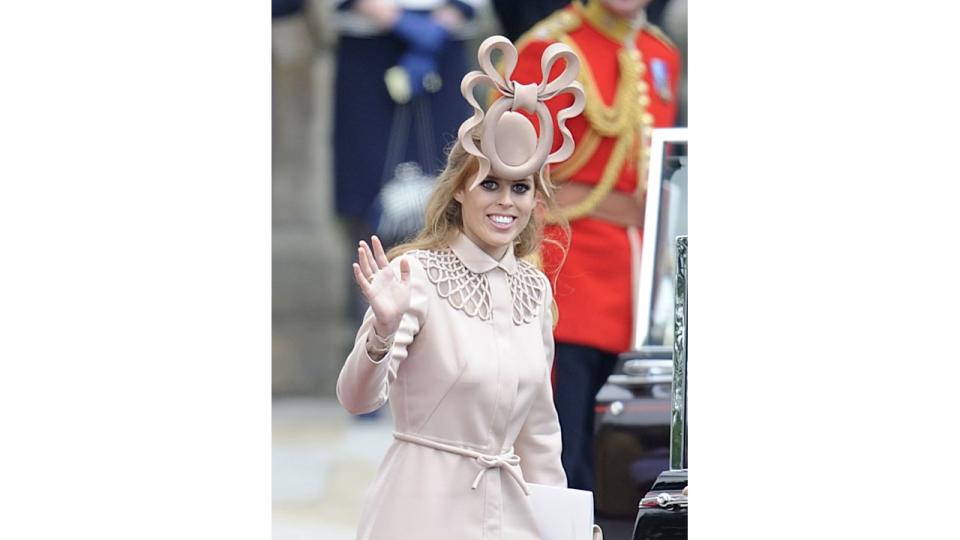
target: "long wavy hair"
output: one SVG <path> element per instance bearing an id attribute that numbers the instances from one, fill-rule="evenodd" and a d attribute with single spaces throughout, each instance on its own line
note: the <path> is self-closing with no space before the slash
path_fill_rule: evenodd
<path id="1" fill-rule="evenodd" d="M 388 251 L 387 256 L 390 261 L 408 251 L 420 249 L 441 249 L 449 246 L 463 228 L 462 207 L 453 196 L 461 189 L 466 189 L 479 168 L 478 159 L 464 150 L 458 139 L 449 150 L 446 168 L 438 175 L 437 183 L 426 205 L 424 226 L 412 240 L 394 247 Z M 569 223 L 561 216 L 553 194 L 553 187 L 548 178 L 546 182 L 541 183 L 539 173 L 534 173 L 533 182 L 537 203 L 527 224 L 514 241 L 514 252 L 517 257 L 527 259 L 538 267 L 542 267 L 539 258 L 539 249 L 543 242 L 547 242 L 557 246 L 563 254 L 561 266 L 566 257 L 570 235 Z M 561 227 L 567 245 L 551 238 L 544 239 L 543 230 L 548 216 L 552 217 L 550 222 Z M 547 185 L 545 194 L 543 184 Z"/>

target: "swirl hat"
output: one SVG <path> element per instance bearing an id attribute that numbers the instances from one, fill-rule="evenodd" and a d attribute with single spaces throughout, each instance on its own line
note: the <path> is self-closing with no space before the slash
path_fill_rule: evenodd
<path id="1" fill-rule="evenodd" d="M 464 76 L 460 86 L 463 96 L 474 109 L 473 115 L 462 123 L 458 131 L 458 138 L 466 152 L 478 158 L 479 169 L 469 188 L 473 189 L 489 175 L 504 180 L 520 180 L 538 172 L 544 193 L 548 193 L 544 178 L 546 165 L 567 160 L 574 150 L 573 137 L 565 124 L 566 120 L 580 114 L 584 108 L 585 98 L 582 86 L 576 80 L 580 66 L 579 59 L 569 46 L 557 42 L 546 48 L 541 59 L 542 81 L 538 84 L 522 84 L 510 79 L 518 59 L 517 50 L 509 40 L 501 36 L 491 36 L 479 46 L 478 57 L 481 71 L 473 71 Z M 557 112 L 556 119 L 563 142 L 559 149 L 550 153 L 553 142 L 553 118 L 545 102 L 564 92 L 568 92 L 574 96 L 574 104 Z M 482 83 L 488 85 L 501 95 L 485 112 L 474 95 L 474 88 Z M 558 77 L 550 81 L 548 77 L 554 64 L 561 59 L 565 61 L 565 67 Z M 502 75 L 494 66 L 491 55 L 497 50 L 501 51 L 504 70 Z M 540 127 L 539 138 L 534 126 L 521 110 L 537 117 Z M 478 147 L 473 137 L 477 129 L 481 145 Z"/>

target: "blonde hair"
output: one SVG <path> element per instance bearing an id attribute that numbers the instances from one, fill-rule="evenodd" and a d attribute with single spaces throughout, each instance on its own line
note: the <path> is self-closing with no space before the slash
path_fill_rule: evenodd
<path id="1" fill-rule="evenodd" d="M 479 168 L 478 159 L 464 150 L 458 139 L 449 151 L 446 167 L 440 174 L 426 207 L 424 226 L 412 240 L 393 247 L 387 254 L 388 259 L 392 260 L 406 252 L 419 249 L 441 249 L 449 246 L 464 227 L 460 204 L 455 198 L 456 192 L 467 187 Z M 514 241 L 515 257 L 539 259 L 539 248 L 543 242 L 554 244 L 561 250 L 565 261 L 570 235 L 570 227 L 565 218 L 552 218 L 560 215 L 553 193 L 553 187 L 548 178 L 546 182 L 540 182 L 540 172 L 533 174 L 533 183 L 537 200 L 537 205 L 528 223 Z M 568 245 L 552 239 L 544 239 L 543 231 L 548 214 L 563 231 Z M 543 193 L 545 183 L 547 192 Z"/>

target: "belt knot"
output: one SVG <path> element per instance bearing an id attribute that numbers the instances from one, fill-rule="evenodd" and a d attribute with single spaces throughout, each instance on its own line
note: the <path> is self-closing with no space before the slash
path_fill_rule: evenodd
<path id="1" fill-rule="evenodd" d="M 473 450 L 458 447 L 412 434 L 395 432 L 394 437 L 399 440 L 467 457 L 474 458 L 481 468 L 470 488 L 476 490 L 484 473 L 491 468 L 499 468 L 506 471 L 517 483 L 526 496 L 531 493 L 519 470 L 520 457 L 510 451 L 497 455 L 484 454 Z"/>

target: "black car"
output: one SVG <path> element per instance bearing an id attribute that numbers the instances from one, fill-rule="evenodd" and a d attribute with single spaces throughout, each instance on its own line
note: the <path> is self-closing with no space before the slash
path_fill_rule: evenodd
<path id="1" fill-rule="evenodd" d="M 662 347 L 645 347 L 622 356 L 614 373 L 598 394 L 595 408 L 596 426 L 594 450 L 595 466 L 595 509 L 599 516 L 634 519 L 641 498 L 652 486 L 660 472 L 668 468 L 670 432 L 670 392 L 672 377 L 672 348 Z"/>
<path id="2" fill-rule="evenodd" d="M 682 493 L 687 484 L 687 469 L 681 470 L 667 470 L 661 473 L 648 494 L 641 501 L 634 527 L 632 540 L 687 540 L 687 496 Z"/>
<path id="3" fill-rule="evenodd" d="M 686 491 L 687 485 L 687 434 L 686 395 L 688 340 L 687 255 L 687 236 L 677 238 L 677 267 L 673 358 L 674 370 L 671 398 L 671 431 L 668 468 L 659 474 L 657 479 L 640 502 L 634 527 L 633 540 L 686 540 L 688 504 Z"/>
<path id="4" fill-rule="evenodd" d="M 599 520 L 605 518 L 631 526 L 643 501 L 649 505 L 648 494 L 668 492 L 655 486 L 664 472 L 676 468 L 671 466 L 671 428 L 674 405 L 675 300 L 677 281 L 677 237 L 686 236 L 686 203 L 687 149 L 685 128 L 655 129 L 652 138 L 644 234 L 635 298 L 635 326 L 632 350 L 621 355 L 616 368 L 597 396 L 595 407 L 594 482 L 595 511 Z"/>

